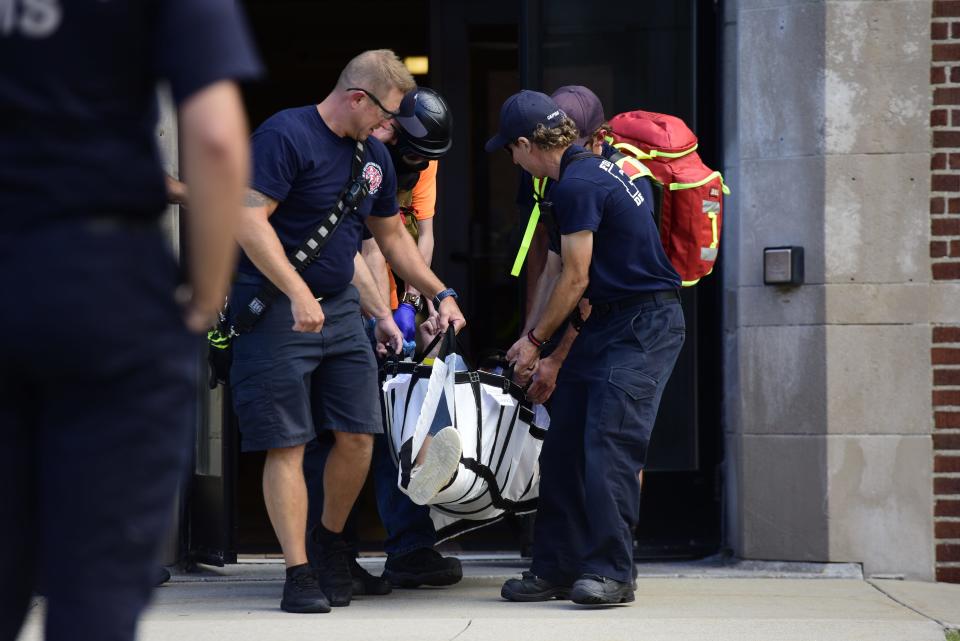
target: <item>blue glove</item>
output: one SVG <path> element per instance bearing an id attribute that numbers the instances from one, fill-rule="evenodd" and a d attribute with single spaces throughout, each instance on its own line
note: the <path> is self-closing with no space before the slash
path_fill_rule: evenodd
<path id="1" fill-rule="evenodd" d="M 402 333 L 405 341 L 415 341 L 416 319 L 416 310 L 410 303 L 400 303 L 399 307 L 393 313 L 393 318 L 396 324 Z"/>
<path id="2" fill-rule="evenodd" d="M 404 340 L 403 345 L 403 351 L 402 355 L 405 357 L 411 357 L 414 355 L 416 348 L 416 341 L 408 341 Z"/>

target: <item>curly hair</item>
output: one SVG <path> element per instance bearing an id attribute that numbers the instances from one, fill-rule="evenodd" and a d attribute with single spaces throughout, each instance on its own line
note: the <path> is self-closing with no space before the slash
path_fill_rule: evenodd
<path id="1" fill-rule="evenodd" d="M 559 125 L 551 128 L 547 128 L 542 124 L 538 124 L 536 129 L 530 137 L 531 142 L 537 145 L 537 147 L 543 150 L 547 150 L 568 147 L 574 143 L 579 136 L 576 125 L 573 120 L 568 117 L 564 116 Z"/>

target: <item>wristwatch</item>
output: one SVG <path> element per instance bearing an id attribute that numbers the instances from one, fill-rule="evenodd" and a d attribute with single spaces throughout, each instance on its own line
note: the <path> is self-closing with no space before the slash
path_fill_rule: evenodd
<path id="1" fill-rule="evenodd" d="M 448 297 L 453 297 L 454 299 L 458 299 L 458 296 L 455 290 L 451 288 L 448 288 L 441 291 L 433 297 L 433 302 L 435 307 L 438 311 L 440 306 L 441 301 Z"/>
<path id="2" fill-rule="evenodd" d="M 407 303 L 413 306 L 418 313 L 423 311 L 423 305 L 424 305 L 422 297 L 418 294 L 414 294 L 410 292 L 405 292 L 401 300 L 402 303 Z"/>

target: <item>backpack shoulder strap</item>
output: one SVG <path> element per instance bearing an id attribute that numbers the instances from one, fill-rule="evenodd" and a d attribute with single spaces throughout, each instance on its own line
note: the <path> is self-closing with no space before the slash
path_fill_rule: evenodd
<path id="1" fill-rule="evenodd" d="M 628 177 L 632 181 L 640 177 L 647 177 L 655 181 L 657 181 L 653 174 L 638 158 L 617 151 L 608 159 L 619 167 Z"/>
<path id="2" fill-rule="evenodd" d="M 580 152 L 577 152 L 565 158 L 561 163 L 559 175 L 561 179 L 565 171 L 572 163 L 589 158 L 597 158 L 603 160 L 603 157 L 596 154 L 590 151 L 584 151 Z"/>

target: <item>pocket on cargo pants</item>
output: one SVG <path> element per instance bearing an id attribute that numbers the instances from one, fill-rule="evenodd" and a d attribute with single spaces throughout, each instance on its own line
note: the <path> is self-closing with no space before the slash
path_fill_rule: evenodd
<path id="1" fill-rule="evenodd" d="M 623 367 L 612 367 L 609 373 L 602 405 L 599 430 L 605 437 L 613 440 L 621 447 L 628 449 L 632 459 L 641 466 L 645 461 L 649 441 L 656 413 L 655 403 L 657 396 L 658 382 L 641 371 Z"/>

